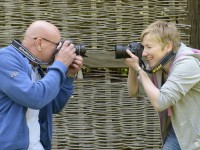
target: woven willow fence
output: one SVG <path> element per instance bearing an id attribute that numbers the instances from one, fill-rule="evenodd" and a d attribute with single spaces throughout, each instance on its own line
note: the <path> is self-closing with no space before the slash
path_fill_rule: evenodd
<path id="1" fill-rule="evenodd" d="M 39 19 L 47 20 L 58 26 L 64 38 L 73 40 L 75 44 L 82 43 L 86 45 L 88 57 L 84 58 L 83 79 L 76 80 L 74 84 L 75 88 L 74 95 L 70 99 L 64 110 L 60 114 L 54 115 L 52 150 L 100 150 L 104 149 L 108 150 L 135 149 L 160 149 L 161 143 L 160 136 L 160 132 L 157 115 L 154 111 L 149 101 L 146 97 L 131 98 L 128 96 L 126 84 L 127 72 L 122 60 L 115 60 L 114 53 L 114 46 L 117 44 L 127 44 L 134 41 L 139 41 L 141 31 L 150 23 L 158 19 L 163 19 L 169 21 L 175 22 L 181 33 L 182 40 L 185 44 L 189 44 L 190 35 L 189 34 L 190 27 L 185 23 L 187 2 L 186 0 L 36 0 L 32 1 L 18 0 L 0 0 L 0 41 L 1 47 L 10 43 L 13 38 L 22 39 L 26 27 L 32 22 Z"/>
<path id="2" fill-rule="evenodd" d="M 94 72 L 100 72 L 99 70 L 92 70 L 93 73 L 85 74 L 86 79 L 82 80 L 77 80 L 75 83 L 75 91 L 73 96 L 63 112 L 55 117 L 54 122 L 53 149 L 73 149 L 100 150 L 105 149 L 118 150 L 129 148 L 138 149 L 153 148 L 157 149 L 161 146 L 160 133 L 158 122 L 158 117 L 156 113 L 155 114 L 149 101 L 144 97 L 139 97 L 135 99 L 129 97 L 127 91 L 125 79 L 126 76 L 116 76 L 117 72 L 102 70 L 98 75 Z"/>

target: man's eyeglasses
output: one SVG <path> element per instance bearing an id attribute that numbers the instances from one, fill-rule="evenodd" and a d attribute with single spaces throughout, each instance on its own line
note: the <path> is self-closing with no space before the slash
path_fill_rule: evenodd
<path id="1" fill-rule="evenodd" d="M 57 46 L 59 46 L 60 42 L 56 43 L 45 38 L 40 38 L 43 39 Z M 35 40 L 39 37 L 35 37 L 34 40 Z"/>

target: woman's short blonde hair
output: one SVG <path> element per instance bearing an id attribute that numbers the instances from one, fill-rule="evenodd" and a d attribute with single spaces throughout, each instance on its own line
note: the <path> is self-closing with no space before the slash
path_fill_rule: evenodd
<path id="1" fill-rule="evenodd" d="M 162 48 L 169 42 L 171 42 L 173 46 L 172 50 L 175 52 L 178 50 L 180 43 L 180 34 L 174 23 L 167 22 L 162 20 L 158 20 L 149 25 L 146 29 L 144 29 L 141 35 L 141 40 L 142 42 L 144 38 L 148 33 L 151 36 L 161 44 Z"/>

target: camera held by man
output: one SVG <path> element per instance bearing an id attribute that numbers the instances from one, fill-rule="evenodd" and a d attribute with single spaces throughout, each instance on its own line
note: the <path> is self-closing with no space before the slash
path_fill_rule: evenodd
<path id="1" fill-rule="evenodd" d="M 86 53 L 85 45 L 83 44 L 77 44 L 79 45 L 75 45 L 76 52 L 75 50 L 76 55 L 79 55 L 83 57 L 88 57 L 85 55 Z M 65 41 L 65 40 L 61 42 L 61 45 L 59 49 L 57 49 L 57 52 L 61 49 Z M 70 40 L 71 43 L 74 43 L 72 42 L 74 41 Z"/>

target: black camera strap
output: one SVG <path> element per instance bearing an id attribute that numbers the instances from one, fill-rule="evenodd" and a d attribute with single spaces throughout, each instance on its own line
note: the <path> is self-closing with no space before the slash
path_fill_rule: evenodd
<path id="1" fill-rule="evenodd" d="M 13 39 L 11 45 L 12 46 L 17 50 L 23 55 L 29 59 L 31 61 L 37 64 L 46 65 L 50 64 L 46 62 L 43 62 L 37 58 L 27 49 L 23 46 L 19 40 Z"/>
<path id="2" fill-rule="evenodd" d="M 171 59 L 175 57 L 175 53 L 173 51 L 171 52 L 164 57 L 163 58 L 158 65 L 151 70 L 147 70 L 144 68 L 143 68 L 145 72 L 152 74 L 162 69 Z"/>

